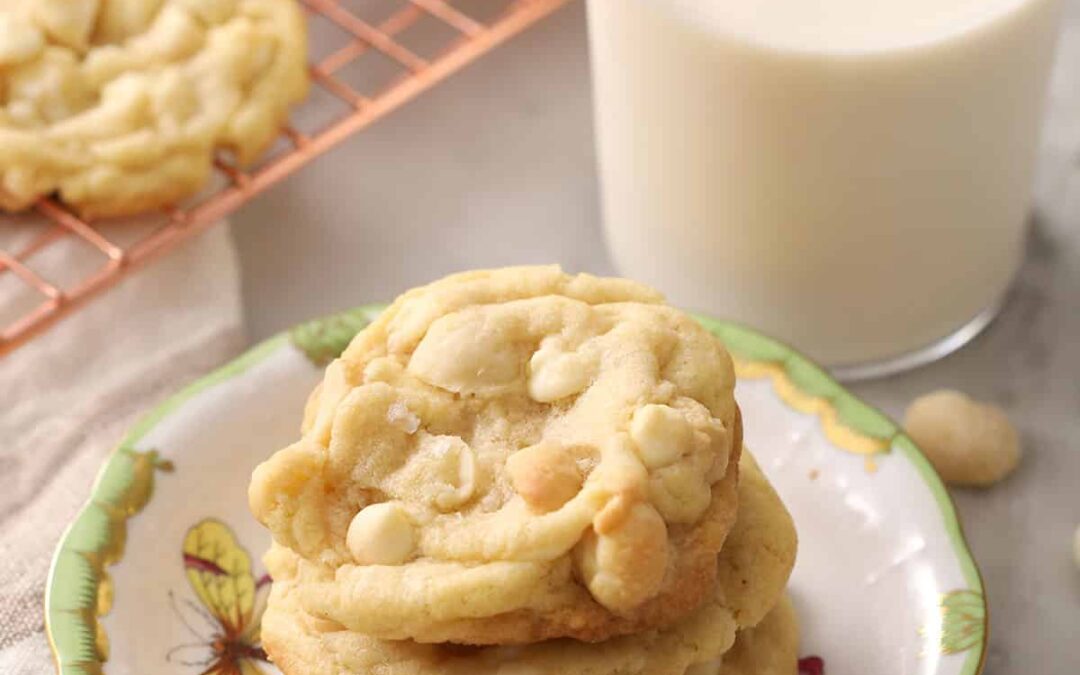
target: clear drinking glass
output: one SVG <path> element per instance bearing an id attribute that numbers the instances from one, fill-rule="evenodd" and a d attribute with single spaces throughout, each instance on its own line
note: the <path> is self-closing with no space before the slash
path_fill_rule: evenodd
<path id="1" fill-rule="evenodd" d="M 1020 262 L 1041 117 L 1061 7 L 1060 0 L 713 0 L 588 0 L 597 139 L 605 232 L 614 261 L 622 273 L 659 287 L 677 305 L 745 322 L 792 343 L 845 376 L 864 376 L 908 367 L 948 352 L 969 339 L 994 315 Z"/>

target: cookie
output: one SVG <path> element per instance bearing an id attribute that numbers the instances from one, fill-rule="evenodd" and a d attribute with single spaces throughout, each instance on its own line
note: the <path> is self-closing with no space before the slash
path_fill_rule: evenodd
<path id="1" fill-rule="evenodd" d="M 776 604 L 776 596 L 768 592 L 755 594 L 753 590 L 781 588 L 785 585 L 794 565 L 797 549 L 797 535 L 791 515 L 783 508 L 742 508 L 744 504 L 767 503 L 782 503 L 774 489 L 761 471 L 750 452 L 744 452 L 741 462 L 739 493 L 740 511 L 729 537 L 744 543 L 740 547 L 726 548 L 718 560 L 717 589 L 725 606 L 731 609 L 740 628 L 756 626 Z"/>
<path id="2" fill-rule="evenodd" d="M 686 671 L 686 675 L 797 675 L 798 664 L 799 630 L 797 617 L 789 598 L 785 596 L 764 618 L 757 626 L 738 632 L 733 647 L 719 659 L 695 665 Z"/>
<path id="3" fill-rule="evenodd" d="M 249 494 L 252 510 L 279 543 L 301 556 L 296 594 L 307 613 L 382 639 L 481 644 L 525 643 L 564 636 L 592 642 L 666 625 L 691 611 L 708 596 L 716 573 L 715 558 L 735 518 L 739 449 L 732 361 L 722 345 L 689 316 L 663 304 L 657 292 L 629 281 L 563 274 L 557 267 L 528 267 L 459 274 L 405 294 L 352 342 L 308 402 L 301 441 L 277 453 L 254 472 Z"/>
<path id="4" fill-rule="evenodd" d="M 52 193 L 87 217 L 129 214 L 169 205 L 198 191 L 208 179 L 215 150 L 230 149 L 242 165 L 252 162 L 278 134 L 292 104 L 304 98 L 307 88 L 305 21 L 296 0 L 1 0 L 0 5 L 0 89 L 4 94 L 0 108 L 0 209 L 21 210 Z"/>
<path id="5" fill-rule="evenodd" d="M 791 568 L 790 561 L 763 557 L 763 575 L 735 588 L 716 587 L 700 607 L 671 626 L 594 644 L 562 639 L 521 646 L 468 647 L 382 640 L 350 631 L 333 622 L 311 616 L 303 608 L 303 600 L 296 582 L 301 561 L 293 552 L 276 545 L 264 559 L 275 580 L 262 625 L 263 647 L 286 675 L 491 675 L 682 675 L 695 665 L 717 664 L 722 655 L 736 665 L 767 662 L 767 656 L 756 653 L 771 644 L 778 645 L 776 662 L 782 663 L 789 650 L 794 651 L 790 607 L 780 602 L 788 577 L 775 572 Z M 717 560 L 723 566 L 729 558 L 755 557 L 745 549 L 769 546 L 786 550 L 795 537 L 790 518 L 779 498 L 772 491 L 740 488 L 740 514 L 766 526 L 767 537 L 749 537 L 746 529 L 733 529 Z M 753 627 L 738 632 L 743 647 L 729 651 L 739 627 L 729 602 L 746 603 L 750 600 L 778 608 Z M 751 474 L 753 481 L 765 481 L 746 453 L 742 462 L 743 474 Z M 732 673 L 758 673 L 753 670 L 737 670 Z"/>
<path id="6" fill-rule="evenodd" d="M 263 644 L 274 663 L 287 675 L 460 675 L 683 675 L 690 665 L 728 650 L 735 639 L 735 622 L 730 613 L 718 604 L 708 603 L 667 629 L 617 637 L 599 644 L 560 639 L 528 645 L 473 647 L 416 643 L 411 641 L 385 641 L 344 630 L 313 618 L 302 611 L 294 585 L 275 582 L 263 623 Z"/>

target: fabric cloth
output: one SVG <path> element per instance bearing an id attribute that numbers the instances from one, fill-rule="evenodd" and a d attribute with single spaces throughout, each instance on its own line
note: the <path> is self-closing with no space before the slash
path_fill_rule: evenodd
<path id="1" fill-rule="evenodd" d="M 244 344 L 237 260 L 228 227 L 214 227 L 132 276 L 0 361 L 0 589 L 0 673 L 12 675 L 52 673 L 52 660 L 44 634 L 43 612 L 46 575 L 59 536 L 87 498 L 92 481 L 104 459 L 131 424 L 157 402 L 240 351 Z M 53 281 L 90 265 L 100 265 L 103 257 L 71 238 L 31 259 L 34 269 Z M 0 323 L 6 323 L 10 315 L 39 301 L 8 272 L 0 274 Z M 13 251 L 30 230 L 6 219 L 0 222 L 0 249 Z"/>

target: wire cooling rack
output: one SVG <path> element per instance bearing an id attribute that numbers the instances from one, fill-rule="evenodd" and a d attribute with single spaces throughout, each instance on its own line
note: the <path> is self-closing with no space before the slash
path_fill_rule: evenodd
<path id="1" fill-rule="evenodd" d="M 235 165 L 226 153 L 216 157 L 214 178 L 203 193 L 181 204 L 134 220 L 93 222 L 79 217 L 54 199 L 42 199 L 30 214 L 0 217 L 0 295 L 5 306 L 0 307 L 0 357 L 11 352 L 139 268 L 164 255 L 185 240 L 209 228 L 243 204 L 353 134 L 361 130 L 569 1 L 565 0 L 301 0 L 308 11 L 311 40 L 311 77 L 313 85 L 308 101 L 291 116 L 290 123 L 261 162 L 245 170 Z M 42 272 L 63 246 L 84 248 L 79 264 Z"/>

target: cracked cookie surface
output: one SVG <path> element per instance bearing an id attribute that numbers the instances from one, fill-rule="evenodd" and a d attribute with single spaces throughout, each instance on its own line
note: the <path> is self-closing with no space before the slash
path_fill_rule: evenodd
<path id="1" fill-rule="evenodd" d="M 690 317 L 664 304 L 653 290 L 625 280 L 566 275 L 553 266 L 466 272 L 408 292 L 354 339 L 309 399 L 301 438 L 255 470 L 249 492 L 253 512 L 271 531 L 277 544 L 298 554 L 295 594 L 308 615 L 378 638 L 473 644 L 513 644 L 567 636 L 590 642 L 667 625 L 689 613 L 710 594 L 716 574 L 715 558 L 735 518 L 741 436 L 733 394 L 733 365 L 722 345 Z"/>

